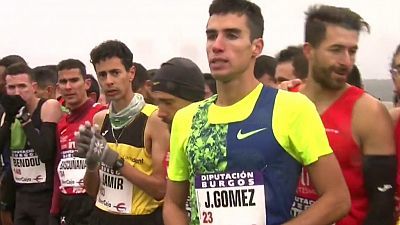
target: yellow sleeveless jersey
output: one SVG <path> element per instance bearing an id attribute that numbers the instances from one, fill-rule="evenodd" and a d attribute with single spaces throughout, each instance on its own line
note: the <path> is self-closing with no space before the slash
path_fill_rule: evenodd
<path id="1" fill-rule="evenodd" d="M 105 211 L 116 214 L 131 215 L 145 215 L 151 213 L 163 203 L 158 201 L 130 182 L 116 171 L 106 165 L 102 164 L 100 168 L 100 182 L 99 189 L 96 201 L 96 206 Z M 112 130 L 108 113 L 105 117 L 101 131 L 101 133 L 107 141 L 110 148 L 115 151 L 129 164 L 145 174 L 149 175 L 153 172 L 151 156 L 147 152 L 144 145 L 144 133 L 148 117 L 157 109 L 156 106 L 146 104 L 139 115 L 127 126 L 118 130 Z"/>

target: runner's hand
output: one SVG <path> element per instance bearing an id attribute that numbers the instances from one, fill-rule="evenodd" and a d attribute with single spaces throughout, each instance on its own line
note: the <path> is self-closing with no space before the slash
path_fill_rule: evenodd
<path id="1" fill-rule="evenodd" d="M 86 155 L 86 162 L 88 169 L 93 169 L 98 166 L 101 157 L 105 149 L 108 148 L 106 140 L 100 134 L 98 129 L 94 127 L 94 128 L 91 129 L 92 133 L 93 134 L 91 139 L 90 142 L 89 150 Z"/>
<path id="2" fill-rule="evenodd" d="M 15 117 L 19 111 L 21 107 L 22 107 L 25 105 L 25 101 L 22 99 L 20 95 L 3 95 L 0 100 L 6 114 L 5 120 L 9 122 L 10 124 L 13 122 L 14 122 Z"/>
<path id="3" fill-rule="evenodd" d="M 116 161 L 119 157 L 119 154 L 115 151 L 111 149 L 108 147 L 106 139 L 102 136 L 98 130 L 95 133 L 94 138 L 93 136 L 92 141 L 91 150 L 93 147 L 93 154 L 100 157 L 100 161 L 109 166 L 113 168 Z"/>
<path id="4" fill-rule="evenodd" d="M 279 84 L 276 88 L 279 89 L 288 91 L 292 91 L 289 89 L 291 89 L 303 83 L 302 80 L 298 79 L 294 79 L 292 80 L 284 81 Z"/>
<path id="5" fill-rule="evenodd" d="M 93 133 L 92 131 L 90 122 L 86 121 L 84 125 L 80 125 L 79 130 L 78 132 L 75 132 L 75 140 L 77 151 L 78 152 L 75 152 L 74 156 L 82 158 L 86 158 L 88 152 L 90 147 L 92 136 L 93 138 Z"/>

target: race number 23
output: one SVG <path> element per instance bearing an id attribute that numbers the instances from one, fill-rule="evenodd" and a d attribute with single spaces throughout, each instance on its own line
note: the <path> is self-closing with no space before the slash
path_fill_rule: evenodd
<path id="1" fill-rule="evenodd" d="M 204 224 L 212 224 L 213 222 L 212 212 L 207 212 L 203 211 L 202 213 L 203 221 Z"/>

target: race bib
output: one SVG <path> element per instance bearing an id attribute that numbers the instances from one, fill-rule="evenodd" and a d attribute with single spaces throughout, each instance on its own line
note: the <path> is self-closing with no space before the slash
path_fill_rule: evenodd
<path id="1" fill-rule="evenodd" d="M 84 176 L 86 171 L 86 164 L 85 159 L 74 157 L 69 158 L 61 159 L 59 165 L 58 163 L 57 171 L 59 176 L 61 189 L 64 189 L 68 187 L 76 187 L 79 189 L 83 189 L 84 186 L 83 181 Z"/>
<path id="2" fill-rule="evenodd" d="M 291 209 L 291 214 L 294 218 L 295 217 L 299 215 L 304 211 L 308 209 L 319 197 L 314 188 L 311 182 L 309 174 L 307 170 L 303 167 L 301 173 L 300 179 L 299 180 L 295 198 Z"/>
<path id="3" fill-rule="evenodd" d="M 119 214 L 131 214 L 132 206 L 133 188 L 133 184 L 125 178 L 119 174 L 120 173 L 103 164 L 102 163 L 100 173 L 100 183 L 99 190 L 97 195 L 96 206 L 106 211 L 107 211 Z"/>
<path id="4" fill-rule="evenodd" d="M 211 224 L 222 225 L 242 224 L 257 225 L 266 225 L 266 212 L 264 186 L 262 174 L 258 172 L 223 173 L 219 174 L 206 174 L 196 176 L 195 183 L 200 224 L 207 225 Z"/>
<path id="5" fill-rule="evenodd" d="M 15 182 L 24 184 L 37 183 L 44 183 L 46 180 L 46 171 L 45 164 L 41 162 L 38 156 L 32 148 L 27 150 L 15 150 L 11 151 L 11 166 Z"/>

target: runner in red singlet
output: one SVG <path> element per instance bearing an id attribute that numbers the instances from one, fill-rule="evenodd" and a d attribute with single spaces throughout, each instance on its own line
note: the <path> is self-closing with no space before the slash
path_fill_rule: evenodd
<path id="1" fill-rule="evenodd" d="M 309 74 L 304 87 L 301 91 L 314 102 L 323 121 L 330 144 L 338 160 L 350 191 L 352 206 L 349 214 L 335 224 L 344 225 L 379 224 L 391 225 L 394 221 L 394 202 L 396 167 L 395 145 L 393 138 L 393 131 L 390 117 L 386 109 L 379 101 L 355 87 L 346 84 L 347 78 L 353 68 L 358 47 L 359 32 L 364 28 L 370 29 L 368 24 L 357 14 L 348 9 L 329 6 L 311 7 L 307 14 L 306 29 L 306 42 L 303 50 L 309 62 Z M 297 215 L 311 205 L 318 197 L 311 184 L 307 172 L 303 171 L 295 201 L 291 212 Z M 330 179 L 328 173 L 326 178 Z"/>
<path id="2" fill-rule="evenodd" d="M 61 95 L 69 112 L 65 114 L 60 120 L 57 127 L 57 133 L 59 137 L 59 141 L 56 159 L 56 173 L 55 178 L 51 212 L 52 216 L 56 218 L 55 224 L 60 223 L 64 225 L 81 225 L 88 224 L 88 220 L 94 206 L 94 200 L 86 194 L 86 191 L 83 185 L 83 179 L 86 169 L 85 159 L 74 157 L 73 155 L 76 150 L 75 138 L 74 134 L 85 121 L 92 121 L 95 114 L 106 108 L 89 98 L 86 92 L 90 85 L 90 79 L 86 77 L 86 71 L 85 66 L 81 61 L 74 59 L 68 59 L 60 62 L 57 67 L 58 73 L 58 86 Z"/>

